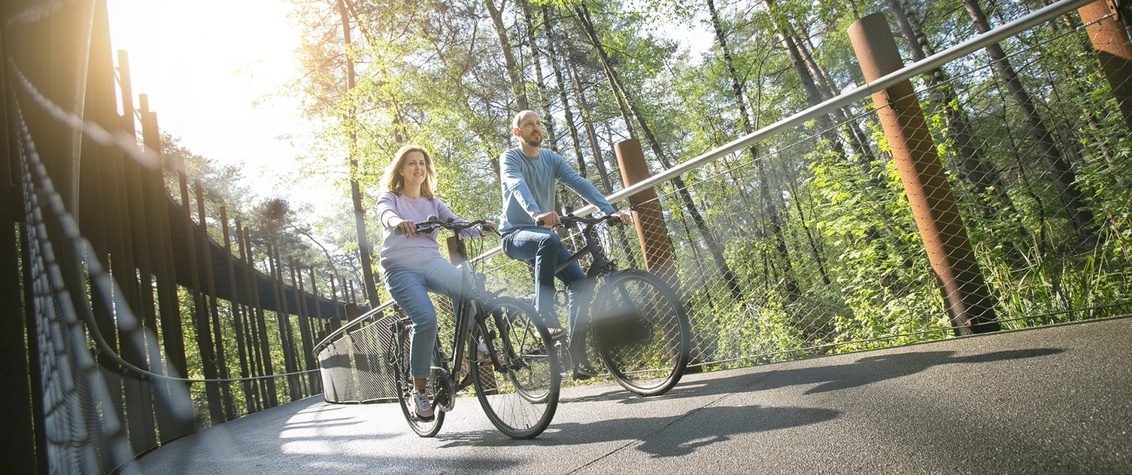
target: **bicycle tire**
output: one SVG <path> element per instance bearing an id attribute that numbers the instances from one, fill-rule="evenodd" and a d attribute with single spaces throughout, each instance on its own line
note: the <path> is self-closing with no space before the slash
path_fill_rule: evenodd
<path id="1" fill-rule="evenodd" d="M 485 319 L 474 326 L 469 351 L 475 351 L 476 342 L 483 341 L 493 355 L 486 355 L 491 363 L 479 366 L 471 373 L 477 397 L 489 420 L 503 433 L 514 439 L 530 439 L 538 436 L 549 426 L 558 406 L 561 381 L 558 361 L 543 323 L 536 318 L 537 312 L 528 302 L 508 297 L 498 297 L 486 303 L 484 308 L 491 310 Z"/>
<path id="2" fill-rule="evenodd" d="M 397 398 L 402 412 L 411 429 L 421 437 L 433 437 L 441 430 L 446 413 L 434 407 L 434 418 L 430 421 L 423 420 L 416 416 L 411 403 L 411 393 L 413 389 L 413 379 L 410 368 L 411 338 L 411 324 L 403 325 L 399 323 L 392 336 L 393 350 L 387 360 L 389 369 L 393 377 Z M 430 376 L 429 383 L 431 393 L 436 394 L 434 379 Z"/>
<path id="3" fill-rule="evenodd" d="M 670 286 L 656 275 L 642 270 L 626 270 L 612 273 L 600 288 L 591 308 L 591 335 L 599 356 L 613 378 L 625 389 L 643 396 L 662 395 L 676 385 L 683 376 L 689 360 L 691 341 L 690 324 L 682 303 Z"/>

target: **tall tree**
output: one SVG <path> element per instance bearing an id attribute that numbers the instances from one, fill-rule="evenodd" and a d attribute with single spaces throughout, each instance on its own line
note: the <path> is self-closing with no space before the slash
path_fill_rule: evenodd
<path id="1" fill-rule="evenodd" d="M 376 278 L 373 271 L 372 249 L 368 237 L 361 188 L 358 178 L 359 170 L 358 161 L 355 156 L 357 145 L 357 136 L 354 127 L 350 127 L 350 141 L 348 145 L 351 202 L 353 206 L 360 258 L 367 300 L 371 308 L 376 308 L 379 304 L 376 287 Z M 350 12 L 347 6 L 347 0 L 337 0 L 342 26 L 346 72 L 346 94 L 349 95 L 354 90 L 356 81 L 352 48 L 353 44 L 351 36 L 350 17 Z M 356 122 L 355 110 L 351 102 L 347 112 L 345 120 L 351 124 Z"/>
<path id="2" fill-rule="evenodd" d="M 759 182 L 760 201 L 770 226 L 770 235 L 782 264 L 788 298 L 795 302 L 799 297 L 798 285 L 793 274 L 790 253 L 787 246 L 777 200 L 771 196 L 771 186 L 765 165 L 765 160 L 760 159 L 757 147 L 753 145 L 746 149 L 750 159 L 755 165 Z M 755 132 L 755 126 L 748 111 L 745 88 L 735 67 L 725 33 L 714 0 L 706 0 L 716 42 L 721 52 L 739 112 L 740 124 L 743 133 L 748 135 Z"/>
<path id="3" fill-rule="evenodd" d="M 632 95 L 619 78 L 617 71 L 608 55 L 591 19 L 588 7 L 582 3 L 574 7 L 574 15 L 598 57 L 609 79 L 610 85 L 620 99 L 627 126 L 633 123 L 627 120 L 631 117 L 641 129 L 652 151 L 665 169 L 671 168 L 672 164 L 657 139 L 653 134 L 647 121 L 637 106 Z M 674 177 L 672 181 L 681 199 L 686 210 L 693 219 L 730 291 L 734 299 L 739 300 L 744 297 L 736 278 L 723 256 L 722 248 L 717 242 L 714 233 L 708 228 L 682 177 Z"/>
<path id="4" fill-rule="evenodd" d="M 1053 136 L 1038 113 L 1036 104 L 1024 86 L 1000 44 L 994 43 L 985 48 L 993 63 L 996 74 L 1005 85 L 1026 123 L 1028 132 L 1037 145 L 1038 152 L 1051 173 L 1051 178 L 1057 187 L 1070 222 L 1084 243 L 1092 243 L 1096 240 L 1092 213 L 1089 209 L 1083 194 L 1076 186 L 1076 174 L 1057 145 Z M 985 14 L 976 0 L 964 0 L 963 3 L 978 31 L 985 34 L 991 29 Z"/>
<path id="5" fill-rule="evenodd" d="M 505 62 L 506 71 L 511 83 L 511 88 L 515 101 L 515 110 L 530 110 L 529 101 L 526 92 L 526 87 L 511 44 L 503 18 L 502 8 L 497 7 L 494 0 L 483 0 L 493 24 Z M 506 6 L 506 0 L 501 0 L 502 5 Z"/>
<path id="6" fill-rule="evenodd" d="M 958 175 L 963 181 L 972 185 L 978 193 L 984 194 L 993 189 L 997 193 L 1005 193 L 1005 188 L 1000 178 L 985 160 L 982 151 L 978 145 L 968 118 L 949 80 L 948 74 L 940 66 L 927 73 L 928 89 L 934 101 L 941 105 L 946 123 L 956 154 Z M 888 0 L 891 11 L 915 61 L 921 61 L 935 52 L 927 39 L 916 25 L 915 14 L 905 0 Z"/>

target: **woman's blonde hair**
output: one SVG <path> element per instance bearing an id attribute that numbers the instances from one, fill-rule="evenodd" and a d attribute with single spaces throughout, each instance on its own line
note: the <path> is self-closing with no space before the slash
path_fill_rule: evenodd
<path id="1" fill-rule="evenodd" d="M 430 199 L 434 197 L 433 193 L 436 180 L 436 173 L 430 155 L 425 149 L 420 146 L 414 145 L 404 145 L 396 153 L 393 160 L 386 168 L 383 180 L 384 186 L 391 192 L 399 194 L 403 192 L 405 182 L 404 178 L 399 172 L 403 166 L 408 154 L 415 151 L 421 153 L 425 159 L 426 169 L 426 176 L 421 188 L 421 195 Z"/>

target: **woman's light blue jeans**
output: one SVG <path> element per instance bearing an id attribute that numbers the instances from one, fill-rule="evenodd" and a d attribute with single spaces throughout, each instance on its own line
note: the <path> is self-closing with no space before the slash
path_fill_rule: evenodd
<path id="1" fill-rule="evenodd" d="M 395 302 L 408 317 L 413 324 L 410 357 L 410 367 L 413 377 L 424 378 L 428 376 L 434 351 L 434 344 L 438 335 L 437 312 L 429 296 L 428 291 L 444 294 L 455 299 L 462 295 L 462 271 L 440 256 L 422 262 L 399 266 L 384 271 L 385 284 Z"/>

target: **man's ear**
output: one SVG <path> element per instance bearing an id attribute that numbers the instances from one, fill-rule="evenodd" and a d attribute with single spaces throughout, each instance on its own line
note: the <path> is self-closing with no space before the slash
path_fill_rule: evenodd
<path id="1" fill-rule="evenodd" d="M 513 135 L 518 136 L 520 136 L 520 129 L 516 128 L 513 128 Z"/>

